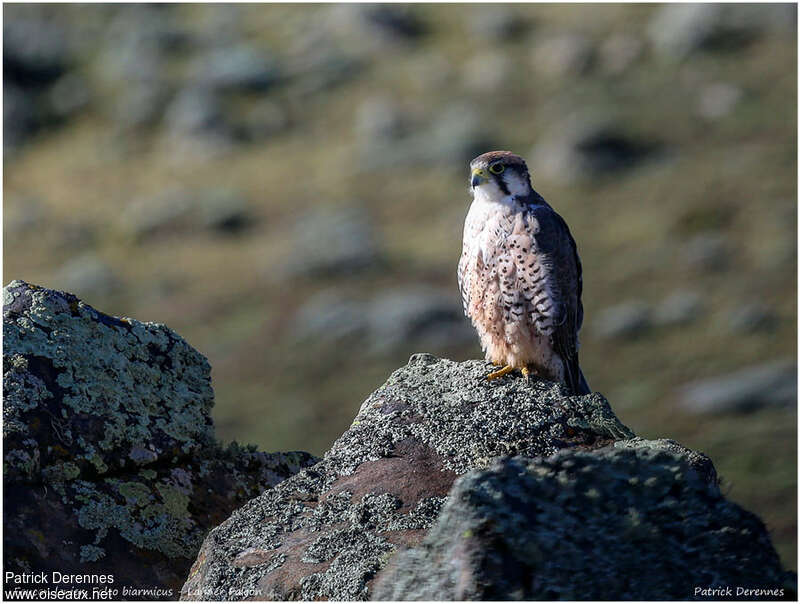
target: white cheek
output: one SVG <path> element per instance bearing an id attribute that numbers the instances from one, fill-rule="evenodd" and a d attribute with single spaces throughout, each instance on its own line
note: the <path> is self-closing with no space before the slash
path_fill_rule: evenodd
<path id="1" fill-rule="evenodd" d="M 512 171 L 507 171 L 505 178 L 506 184 L 511 195 L 517 197 L 527 196 L 530 190 L 526 181 L 516 173 Z"/>
<path id="2" fill-rule="evenodd" d="M 473 188 L 475 199 L 480 201 L 495 202 L 500 201 L 505 195 L 497 184 L 497 183 L 492 180 Z"/>

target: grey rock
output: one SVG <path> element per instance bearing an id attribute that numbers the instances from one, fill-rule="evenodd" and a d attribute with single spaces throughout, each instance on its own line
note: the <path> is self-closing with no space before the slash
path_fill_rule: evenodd
<path id="1" fill-rule="evenodd" d="M 792 360 L 780 360 L 742 369 L 726 375 L 694 381 L 680 388 L 677 395 L 681 405 L 688 412 L 700 414 L 707 413 L 746 412 L 763 408 L 784 407 L 794 407 L 797 403 L 797 369 L 796 362 Z"/>
<path id="2" fill-rule="evenodd" d="M 635 437 L 630 439 L 616 441 L 613 445 L 616 448 L 644 448 L 665 450 L 681 457 L 683 461 L 689 465 L 705 482 L 712 486 L 718 486 L 719 480 L 714 466 L 710 458 L 701 452 L 690 450 L 671 439 L 662 438 L 660 439 L 646 439 L 639 437 Z"/>
<path id="3" fill-rule="evenodd" d="M 28 138 L 34 134 L 40 123 L 39 118 L 34 109 L 35 105 L 35 96 L 9 81 L 4 83 L 3 90 L 3 141 L 4 149 L 10 151 L 22 145 Z"/>
<path id="4" fill-rule="evenodd" d="M 164 120 L 167 130 L 174 135 L 182 136 L 212 133 L 223 133 L 227 130 L 219 98 L 213 91 L 200 87 L 193 87 L 181 90 L 169 104 L 165 111 Z"/>
<path id="5" fill-rule="evenodd" d="M 21 145 L 44 126 L 52 126 L 86 105 L 87 91 L 82 79 L 70 71 L 74 61 L 72 49 L 62 23 L 31 13 L 24 17 L 12 10 L 8 12 L 3 24 L 4 124 L 4 148 L 10 151 Z"/>
<path id="6" fill-rule="evenodd" d="M 682 247 L 684 259 L 689 267 L 703 271 L 717 271 L 723 269 L 728 265 L 731 252 L 726 236 L 722 233 L 709 232 L 696 235 L 685 243 Z"/>
<path id="7" fill-rule="evenodd" d="M 718 82 L 709 84 L 703 86 L 699 92 L 697 101 L 696 110 L 697 115 L 709 120 L 716 120 L 724 117 L 730 114 L 743 95 L 743 91 L 737 86 L 723 82 Z"/>
<path id="8" fill-rule="evenodd" d="M 739 23 L 746 27 L 755 27 L 762 33 L 776 36 L 780 35 L 797 36 L 797 5 L 790 3 L 777 3 L 761 6 L 756 4 L 744 5 L 731 12 L 731 20 Z"/>
<path id="9" fill-rule="evenodd" d="M 4 200 L 3 225 L 4 235 L 9 242 L 20 236 L 24 236 L 41 231 L 47 220 L 47 210 L 45 205 L 39 197 L 25 195 L 19 196 L 8 194 Z"/>
<path id="10" fill-rule="evenodd" d="M 204 231 L 213 231 L 223 233 L 237 233 L 251 224 L 252 217 L 248 209 L 247 200 L 237 191 L 223 188 L 201 189 L 191 189 L 173 188 L 152 196 L 142 197 L 131 202 L 120 215 L 119 224 L 122 230 L 128 233 L 136 240 L 143 241 L 163 235 Z"/>
<path id="11" fill-rule="evenodd" d="M 592 324 L 594 333 L 600 338 L 611 339 L 631 339 L 639 336 L 651 328 L 653 321 L 651 308 L 641 301 L 630 301 L 601 310 Z"/>
<path id="12" fill-rule="evenodd" d="M 355 9 L 368 30 L 388 39 L 415 39 L 426 33 L 427 28 L 419 16 L 416 7 L 386 4 L 375 4 L 373 5 L 360 5 Z"/>
<path id="13" fill-rule="evenodd" d="M 119 584 L 163 589 L 164 599 L 175 597 L 206 532 L 243 502 L 317 460 L 306 453 L 266 454 L 234 444 L 224 448 L 216 443 L 210 414 L 213 401 L 209 366 L 205 358 L 164 325 L 104 315 L 72 295 L 14 281 L 3 289 L 4 542 L 5 568 L 16 572 L 112 573 Z M 86 583 L 65 581 L 61 588 L 87 588 Z"/>
<path id="14" fill-rule="evenodd" d="M 489 468 L 471 472 L 457 480 L 437 521 L 420 546 L 399 553 L 376 581 L 374 599 L 385 600 L 680 600 L 699 599 L 695 587 L 715 586 L 772 589 L 790 599 L 796 591 L 796 577 L 782 569 L 765 527 L 757 517 L 723 498 L 717 486 L 696 472 L 683 453 L 641 441 L 630 447 L 619 441 L 614 446 L 591 451 L 563 450 L 547 458 L 504 457 Z"/>
<path id="15" fill-rule="evenodd" d="M 598 60 L 600 68 L 603 72 L 612 75 L 618 75 L 622 74 L 640 58 L 643 53 L 644 47 L 644 43 L 640 38 L 634 35 L 617 33 L 606 38 L 598 49 Z"/>
<path id="16" fill-rule="evenodd" d="M 375 142 L 391 141 L 401 138 L 409 132 L 409 120 L 397 104 L 385 97 L 374 96 L 366 99 L 360 103 L 355 112 L 355 131 L 357 136 L 368 144 Z"/>
<path id="17" fill-rule="evenodd" d="M 531 24 L 528 19 L 513 8 L 505 5 L 496 4 L 489 7 L 478 5 L 468 7 L 469 17 L 468 25 L 471 32 L 480 38 L 493 43 L 506 43 L 518 37 L 527 31 Z"/>
<path id="18" fill-rule="evenodd" d="M 379 251 L 366 210 L 359 207 L 317 207 L 303 214 L 296 220 L 292 241 L 292 248 L 283 268 L 286 276 L 326 276 L 348 274 L 370 268 L 376 265 L 379 260 Z"/>
<path id="19" fill-rule="evenodd" d="M 689 291 L 676 291 L 668 296 L 655 307 L 653 314 L 653 323 L 657 326 L 662 327 L 686 324 L 696 321 L 704 313 L 705 309 L 702 297 L 697 292 Z"/>
<path id="20" fill-rule="evenodd" d="M 433 525 L 455 478 L 473 469 L 486 467 L 497 455 L 549 455 L 562 448 L 597 448 L 633 434 L 615 418 L 603 396 L 568 397 L 560 385 L 535 379 L 527 381 L 518 376 L 487 383 L 485 376 L 492 366 L 482 361 L 454 362 L 419 353 L 364 402 L 350 429 L 337 440 L 319 464 L 294 476 L 250 502 L 209 534 L 181 594 L 184 599 L 224 599 L 231 593 L 259 599 L 367 599 L 371 594 L 371 581 L 397 547 L 418 545 L 426 529 Z"/>
<path id="21" fill-rule="evenodd" d="M 54 276 L 54 281 L 58 287 L 67 290 L 79 292 L 82 297 L 105 297 L 118 291 L 122 284 L 110 264 L 93 253 L 89 252 L 71 259 L 64 263 L 56 272 Z"/>
<path id="22" fill-rule="evenodd" d="M 368 311 L 370 349 L 376 353 L 393 351 L 405 346 L 414 346 L 431 350 L 440 350 L 445 347 L 469 343 L 474 337 L 474 332 L 463 315 L 459 298 L 456 294 L 436 288 L 418 286 L 392 289 L 384 291 L 371 301 Z"/>
<path id="23" fill-rule="evenodd" d="M 305 342 L 347 344 L 359 343 L 368 353 L 374 355 L 407 352 L 408 348 L 425 348 L 437 351 L 473 342 L 474 332 L 462 314 L 458 297 L 451 292 L 426 286 L 407 286 L 386 290 L 366 299 L 357 299 L 341 290 L 325 290 L 313 296 L 302 305 L 295 316 L 293 334 L 296 340 Z"/>
<path id="24" fill-rule="evenodd" d="M 124 94 L 130 85 L 145 82 L 158 82 L 163 74 L 165 58 L 157 49 L 149 46 L 141 47 L 136 40 L 114 38 L 108 42 L 108 48 L 98 60 L 96 76 L 101 84 Z"/>
<path id="25" fill-rule="evenodd" d="M 449 161 L 461 163 L 469 161 L 487 148 L 491 148 L 488 132 L 481 125 L 481 115 L 478 107 L 473 105 L 456 103 L 447 107 L 437 115 L 429 136 L 427 152 L 422 154 L 428 158 L 444 158 Z"/>
<path id="26" fill-rule="evenodd" d="M 151 196 L 141 197 L 130 202 L 119 215 L 119 224 L 122 230 L 138 240 L 145 240 L 164 233 L 171 232 L 186 228 L 191 218 L 192 202 L 190 193 L 183 189 L 172 188 Z"/>
<path id="27" fill-rule="evenodd" d="M 544 134 L 541 142 L 535 145 L 531 152 L 532 160 L 538 171 L 552 179 L 567 183 L 590 179 L 623 171 L 634 167 L 646 160 L 655 157 L 660 146 L 654 141 L 643 141 L 627 133 L 625 126 L 614 118 L 589 114 L 576 114 L 557 124 Z"/>
<path id="28" fill-rule="evenodd" d="M 590 41 L 583 35 L 576 33 L 564 33 L 541 38 L 535 42 L 531 57 L 532 67 L 537 73 L 552 77 L 560 77 L 581 75 L 587 72 L 591 66 L 594 56 L 594 50 Z"/>
<path id="29" fill-rule="evenodd" d="M 201 228 L 223 234 L 236 234 L 250 226 L 254 220 L 245 197 L 236 190 L 221 188 L 206 190 L 196 191 L 194 195 L 197 219 Z"/>
<path id="30" fill-rule="evenodd" d="M 398 165 L 429 165 L 433 163 L 445 163 L 457 166 L 461 166 L 479 154 L 492 147 L 491 138 L 481 120 L 477 106 L 465 103 L 456 103 L 445 108 L 434 116 L 430 124 L 420 128 L 404 138 L 387 142 L 374 141 L 370 144 L 362 145 L 362 168 L 367 170 L 372 169 L 380 169 Z"/>
<path id="31" fill-rule="evenodd" d="M 760 331 L 768 331 L 774 328 L 777 324 L 779 319 L 773 308 L 759 301 L 745 302 L 737 306 L 728 316 L 728 325 L 732 333 L 754 333 Z"/>
<path id="32" fill-rule="evenodd" d="M 22 420 L 25 412 L 57 397 L 58 405 L 53 408 L 59 438 L 70 448 L 70 461 L 85 472 L 96 466 L 123 470 L 132 447 L 152 445 L 158 459 L 174 454 L 189 454 L 210 443 L 212 434 L 210 412 L 213 397 L 207 361 L 165 326 L 105 316 L 71 295 L 30 285 L 21 281 L 12 281 L 4 290 L 4 342 L 7 353 L 28 359 L 19 361 L 19 372 L 26 368 L 40 377 L 18 376 L 23 382 L 40 383 L 36 392 L 12 388 L 8 408 L 16 417 L 7 434 L 19 434 L 21 440 L 43 428 Z M 41 468 L 58 462 L 59 452 L 43 443 L 36 456 Z M 152 350 L 137 360 L 142 348 L 147 349 L 149 343 Z M 150 425 L 136 419 L 150 418 Z"/>
<path id="33" fill-rule="evenodd" d="M 216 5 L 203 6 L 202 17 L 203 29 L 198 36 L 197 45 L 201 47 L 223 47 L 236 45 L 248 36 L 245 30 L 247 17 L 247 7 L 239 4 L 231 4 L 230 6 Z"/>
<path id="34" fill-rule="evenodd" d="M 651 42 L 657 52 L 667 57 L 680 59 L 699 49 L 712 35 L 716 24 L 720 16 L 720 8 L 712 4 L 685 4 L 663 5 L 653 16 L 647 30 Z"/>
<path id="35" fill-rule="evenodd" d="M 287 78 L 290 82 L 289 91 L 290 96 L 299 101 L 307 101 L 307 97 L 326 92 L 340 85 L 347 83 L 359 75 L 365 67 L 365 61 L 352 53 L 343 51 L 329 40 L 323 38 L 300 48 L 296 48 L 293 56 L 286 65 Z"/>
<path id="36" fill-rule="evenodd" d="M 179 20 L 172 17 L 173 10 L 159 10 L 156 5 L 128 4 L 118 8 L 110 13 L 110 20 L 100 31 L 104 39 L 104 46 L 99 53 L 98 60 L 99 74 L 109 86 L 122 90 L 123 94 L 130 84 L 161 81 L 167 78 L 169 53 L 187 47 L 189 42 L 189 35 L 181 29 Z M 95 47 L 84 52 L 98 52 Z"/>
<path id="37" fill-rule="evenodd" d="M 777 4 L 761 6 L 751 5 L 698 4 L 674 4 L 664 5 L 655 12 L 647 28 L 647 33 L 656 52 L 669 59 L 680 60 L 698 51 L 709 49 L 740 50 L 757 37 L 769 33 L 793 32 L 796 21 L 796 7 L 788 5 L 782 6 Z"/>
<path id="38" fill-rule="evenodd" d="M 87 82 L 81 77 L 71 72 L 57 80 L 48 93 L 48 99 L 52 114 L 57 118 L 62 119 L 68 118 L 86 107 L 90 99 L 90 92 Z"/>
<path id="39" fill-rule="evenodd" d="M 128 84 L 124 94 L 120 95 L 113 107 L 112 116 L 119 128 L 123 130 L 134 130 L 139 128 L 153 126 L 161 121 L 170 98 L 169 87 L 160 81 L 151 80 L 137 82 L 133 81 Z M 178 129 L 185 127 L 180 125 L 180 120 L 186 120 L 186 116 L 173 115 L 171 119 L 179 122 Z M 181 113 L 189 110 L 184 108 L 179 111 L 177 107 L 173 111 Z"/>
<path id="40" fill-rule="evenodd" d="M 358 341 L 365 337 L 369 329 L 365 303 L 357 301 L 336 290 L 325 290 L 314 295 L 300 306 L 293 322 L 293 337 L 300 342 L 308 342 L 312 341 L 318 344 L 339 344 Z"/>
<path id="41" fill-rule="evenodd" d="M 15 82 L 30 88 L 41 88 L 53 82 L 65 73 L 72 59 L 69 45 L 63 27 L 54 21 L 41 18 L 12 18 L 4 19 L 3 28 L 3 58 L 4 80 Z"/>
<path id="42" fill-rule="evenodd" d="M 205 55 L 198 56 L 190 70 L 190 80 L 196 85 L 202 88 L 221 91 L 265 91 L 278 82 L 282 76 L 279 64 L 275 57 L 254 47 L 243 45 L 233 47 L 214 49 Z"/>
<path id="43" fill-rule="evenodd" d="M 110 13 L 110 22 L 103 28 L 108 46 L 124 46 L 134 52 L 154 51 L 161 55 L 187 49 L 191 44 L 191 36 L 188 30 L 184 28 L 182 21 L 171 8 L 165 5 L 129 4 L 118 8 Z"/>

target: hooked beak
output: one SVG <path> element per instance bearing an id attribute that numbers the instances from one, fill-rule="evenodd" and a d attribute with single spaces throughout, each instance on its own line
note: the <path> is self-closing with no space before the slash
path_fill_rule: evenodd
<path id="1" fill-rule="evenodd" d="M 473 188 L 478 186 L 486 182 L 488 182 L 489 178 L 486 170 L 477 168 L 473 170 L 472 169 L 471 184 Z"/>

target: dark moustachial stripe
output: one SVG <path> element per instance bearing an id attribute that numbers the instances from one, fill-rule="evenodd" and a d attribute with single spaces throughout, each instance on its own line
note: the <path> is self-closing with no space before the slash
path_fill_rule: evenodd
<path id="1" fill-rule="evenodd" d="M 510 192 L 504 179 L 501 174 L 497 175 L 492 174 L 493 177 L 499 188 L 500 188 L 504 195 L 509 195 Z"/>

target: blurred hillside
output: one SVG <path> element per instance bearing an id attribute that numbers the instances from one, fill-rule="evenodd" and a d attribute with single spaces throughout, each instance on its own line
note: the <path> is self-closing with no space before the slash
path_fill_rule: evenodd
<path id="1" fill-rule="evenodd" d="M 794 5 L 307 5 L 4 5 L 4 284 L 15 278 L 71 291 L 105 312 L 168 324 L 208 357 L 213 367 L 218 435 L 275 450 L 301 449 L 320 454 L 347 427 L 363 399 L 416 350 L 457 359 L 480 357 L 477 338 L 461 313 L 455 275 L 468 200 L 466 164 L 475 154 L 498 147 L 526 156 L 538 191 L 567 219 L 583 259 L 585 316 L 580 359 L 589 384 L 607 396 L 621 420 L 642 436 L 674 438 L 713 457 L 730 497 L 763 517 L 788 567 L 796 568 L 797 39 Z"/>

